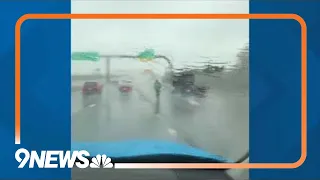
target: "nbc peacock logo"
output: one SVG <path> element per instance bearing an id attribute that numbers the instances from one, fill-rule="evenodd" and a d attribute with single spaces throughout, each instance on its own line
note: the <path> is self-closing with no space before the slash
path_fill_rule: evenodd
<path id="1" fill-rule="evenodd" d="M 104 154 L 101 155 L 99 154 L 94 157 L 93 156 L 90 164 L 90 168 L 113 168 L 113 163 L 111 162 L 111 158 L 108 157 Z"/>

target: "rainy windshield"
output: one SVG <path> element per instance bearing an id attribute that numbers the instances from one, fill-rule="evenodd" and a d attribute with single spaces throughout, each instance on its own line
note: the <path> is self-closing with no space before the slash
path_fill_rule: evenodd
<path id="1" fill-rule="evenodd" d="M 97 142 L 106 143 L 123 142 L 135 140 L 164 141 L 187 145 L 204 151 L 234 160 L 238 159 L 248 151 L 248 123 L 249 119 L 248 80 L 248 20 L 184 20 L 72 20 L 72 132 L 72 142 Z M 84 1 L 78 1 L 78 12 L 83 13 L 83 9 L 98 8 L 104 4 L 86 6 Z M 100 87 L 93 89 L 83 89 L 83 86 L 98 82 Z M 106 10 L 111 8 L 105 3 Z M 131 86 L 122 86 L 129 83 Z"/>

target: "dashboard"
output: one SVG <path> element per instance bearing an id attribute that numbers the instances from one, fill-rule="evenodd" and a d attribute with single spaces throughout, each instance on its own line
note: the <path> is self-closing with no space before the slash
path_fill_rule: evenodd
<path id="1" fill-rule="evenodd" d="M 72 170 L 72 179 L 79 180 L 103 179 L 112 180 L 120 179 L 133 180 L 200 180 L 226 180 L 245 179 L 249 179 L 248 169 L 116 169 L 112 168 L 110 169 L 96 168 L 98 169 L 90 168 L 82 169 L 75 167 Z M 126 158 L 116 158 L 112 159 L 112 163 L 133 163 L 131 162 L 140 163 L 200 163 L 219 163 L 217 162 L 213 162 L 212 159 L 200 159 L 199 157 L 195 158 L 193 156 L 179 155 L 153 155 L 151 156 L 141 156 Z M 249 163 L 248 152 L 244 157 L 240 159 L 238 163 L 243 162 Z M 91 157 L 89 161 L 91 162 Z"/>
<path id="2" fill-rule="evenodd" d="M 112 180 L 124 179 L 129 180 L 233 180 L 226 172 L 225 170 L 187 170 L 185 169 L 181 170 L 151 169 L 135 169 L 137 170 L 129 169 L 105 169 L 101 168 L 97 169 L 88 169 L 90 168 L 85 169 L 73 168 L 72 171 L 72 179 L 79 180 L 103 179 Z"/>

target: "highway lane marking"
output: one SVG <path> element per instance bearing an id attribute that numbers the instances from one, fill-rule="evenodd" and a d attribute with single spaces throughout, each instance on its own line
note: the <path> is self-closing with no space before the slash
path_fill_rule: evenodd
<path id="1" fill-rule="evenodd" d="M 177 137 L 177 131 L 176 130 L 172 128 L 168 128 L 167 131 L 168 131 L 170 135 Z"/>
<path id="2" fill-rule="evenodd" d="M 91 105 L 87 106 L 91 108 L 96 106 L 96 104 L 89 104 Z"/>
<path id="3" fill-rule="evenodd" d="M 73 116 L 77 114 L 85 109 L 89 107 L 90 108 L 94 107 L 97 105 L 95 104 L 91 104 L 75 111 L 72 111 L 71 114 Z"/>
<path id="4" fill-rule="evenodd" d="M 175 137 L 176 139 L 178 137 L 178 133 L 176 129 L 168 127 L 167 130 L 167 131 L 170 135 Z M 161 119 L 159 118 L 168 118 L 164 115 L 162 114 L 158 114 L 154 116 L 159 119 L 160 121 Z"/>

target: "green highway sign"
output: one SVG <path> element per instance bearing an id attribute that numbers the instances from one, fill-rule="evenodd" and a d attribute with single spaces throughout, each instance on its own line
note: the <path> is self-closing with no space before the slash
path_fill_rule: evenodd
<path id="1" fill-rule="evenodd" d="M 147 49 L 142 52 L 138 54 L 138 59 L 139 57 L 140 61 L 150 61 L 154 59 L 155 57 L 155 51 L 152 49 Z"/>
<path id="2" fill-rule="evenodd" d="M 72 60 L 76 60 L 91 61 L 99 61 L 100 59 L 100 54 L 97 52 L 73 52 L 72 55 Z"/>

